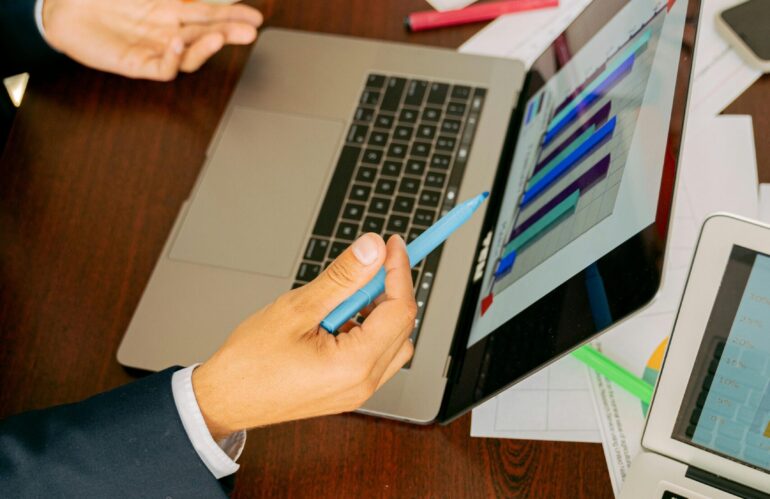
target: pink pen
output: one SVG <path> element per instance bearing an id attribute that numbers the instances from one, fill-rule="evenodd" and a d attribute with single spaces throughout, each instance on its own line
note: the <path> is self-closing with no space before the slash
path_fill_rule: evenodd
<path id="1" fill-rule="evenodd" d="M 559 6 L 559 0 L 507 0 L 502 1 L 483 3 L 462 9 L 439 12 L 433 11 L 425 11 L 412 13 L 405 18 L 405 25 L 407 29 L 413 32 L 485 21 L 491 20 L 505 14 Z"/>

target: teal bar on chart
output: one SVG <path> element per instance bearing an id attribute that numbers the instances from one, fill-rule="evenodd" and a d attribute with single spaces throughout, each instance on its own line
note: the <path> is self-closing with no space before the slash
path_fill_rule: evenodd
<path id="1" fill-rule="evenodd" d="M 625 63 L 628 58 L 632 57 L 650 41 L 652 31 L 649 29 L 624 50 L 623 54 L 619 56 L 604 70 L 602 74 L 574 98 L 571 103 L 561 110 L 558 114 L 553 117 L 548 126 L 548 132 L 558 123 L 569 114 L 588 96 L 603 84 L 604 80 L 614 73 L 615 70 Z"/>
<path id="2" fill-rule="evenodd" d="M 510 241 L 506 246 L 503 253 L 503 258 L 513 252 L 517 252 L 527 244 L 539 236 L 542 232 L 546 230 L 563 216 L 573 210 L 576 206 L 580 196 L 580 190 L 577 190 L 568 197 L 526 230 Z"/>

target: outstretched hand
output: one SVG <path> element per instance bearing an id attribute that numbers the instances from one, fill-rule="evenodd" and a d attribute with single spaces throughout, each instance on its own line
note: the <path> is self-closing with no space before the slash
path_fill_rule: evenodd
<path id="1" fill-rule="evenodd" d="M 43 23 L 48 43 L 54 48 L 86 66 L 129 77 L 164 81 L 174 79 L 179 71 L 193 72 L 226 44 L 248 44 L 254 41 L 263 19 L 259 11 L 246 5 L 212 5 L 195 1 L 170 0 L 45 0 L 43 6 Z"/>
<path id="2" fill-rule="evenodd" d="M 193 388 L 209 430 L 216 439 L 238 430 L 287 421 L 354 410 L 360 406 L 412 357 L 413 347 L 409 337 L 414 327 L 416 311 L 409 260 L 403 240 L 397 236 L 391 237 L 386 246 L 377 234 L 365 234 L 344 252 L 315 280 L 300 288 L 288 292 L 241 324 L 216 353 L 193 372 Z M 386 273 L 385 292 L 370 309 L 363 324 L 348 323 L 336 337 L 318 326 L 322 319 L 341 302 L 370 280 L 384 264 Z"/>

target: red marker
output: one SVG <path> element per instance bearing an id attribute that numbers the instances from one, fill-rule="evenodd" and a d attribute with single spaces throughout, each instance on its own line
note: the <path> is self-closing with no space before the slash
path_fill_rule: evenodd
<path id="1" fill-rule="evenodd" d="M 491 20 L 506 14 L 559 6 L 559 0 L 507 0 L 505 1 L 489 2 L 471 6 L 463 9 L 452 10 L 440 12 L 432 11 L 415 12 L 405 18 L 405 24 L 407 29 L 413 32 L 485 21 Z"/>

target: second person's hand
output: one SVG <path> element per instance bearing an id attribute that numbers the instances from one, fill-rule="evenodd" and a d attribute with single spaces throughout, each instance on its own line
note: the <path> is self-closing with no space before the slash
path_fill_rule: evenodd
<path id="1" fill-rule="evenodd" d="M 156 80 L 172 80 L 179 71 L 188 72 L 194 71 L 226 44 L 247 44 L 254 41 L 263 19 L 259 11 L 246 5 L 212 5 L 195 1 L 169 0 L 43 0 L 43 24 L 48 43 L 54 48 L 86 66 L 129 77 Z"/>

